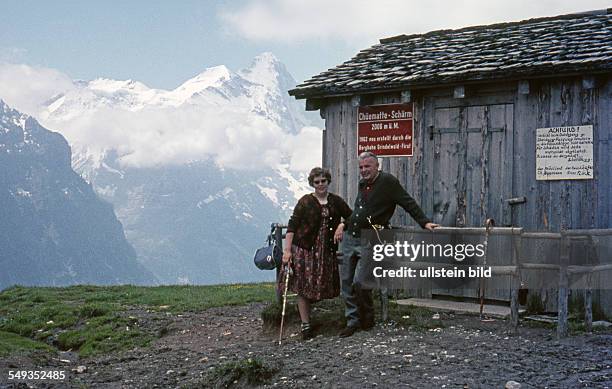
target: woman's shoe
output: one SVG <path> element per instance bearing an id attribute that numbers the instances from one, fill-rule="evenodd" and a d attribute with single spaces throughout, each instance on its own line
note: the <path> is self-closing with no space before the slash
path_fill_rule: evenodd
<path id="1" fill-rule="evenodd" d="M 302 340 L 307 340 L 313 338 L 313 334 L 311 329 L 306 329 L 308 330 L 302 330 L 301 332 Z"/>
<path id="2" fill-rule="evenodd" d="M 312 330 L 309 323 L 302 323 L 301 328 L 301 332 L 302 340 L 307 340 L 312 338 L 313 336 Z"/>

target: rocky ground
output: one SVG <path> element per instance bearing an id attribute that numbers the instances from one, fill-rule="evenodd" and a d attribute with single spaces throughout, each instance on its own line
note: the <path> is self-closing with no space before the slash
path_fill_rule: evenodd
<path id="1" fill-rule="evenodd" d="M 0 363 L 0 372 L 5 375 L 7 369 L 42 369 L 67 371 L 68 377 L 63 383 L 9 384 L 0 379 L 0 388 L 24 387 L 161 388 L 205 388 L 232 385 L 239 387 L 249 386 L 247 372 L 254 372 L 254 378 L 263 380 L 262 387 L 294 388 L 298 387 L 337 388 L 503 388 L 508 381 L 516 381 L 524 388 L 612 388 L 612 333 L 602 333 L 575 335 L 562 341 L 556 341 L 554 329 L 521 325 L 517 336 L 510 334 L 506 321 L 481 322 L 477 317 L 444 313 L 431 319 L 434 325 L 429 328 L 414 328 L 392 323 L 378 324 L 369 331 L 358 332 L 349 338 L 338 339 L 336 326 L 320 329 L 318 336 L 304 343 L 299 339 L 297 323 L 289 323 L 282 346 L 277 345 L 278 332 L 263 329 L 261 314 L 266 305 L 260 303 L 244 306 L 214 308 L 202 313 L 177 315 L 136 311 L 129 314 L 138 316 L 138 326 L 153 328 L 162 336 L 150 346 L 110 356 L 79 359 L 76 354 L 66 353 L 51 357 L 47 355 L 5 358 Z"/>

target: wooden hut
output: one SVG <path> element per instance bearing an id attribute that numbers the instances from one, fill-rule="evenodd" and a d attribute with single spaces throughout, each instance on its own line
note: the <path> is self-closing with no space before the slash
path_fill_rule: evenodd
<path id="1" fill-rule="evenodd" d="M 288 92 L 297 99 L 306 99 L 306 110 L 318 110 L 325 121 L 323 140 L 323 165 L 330 169 L 334 178 L 331 189 L 352 203 L 356 196 L 358 177 L 358 114 L 364 107 L 388 104 L 409 104 L 413 113 L 411 156 L 383 158 L 382 169 L 395 175 L 434 220 L 446 226 L 468 227 L 483 226 L 485 218 L 494 218 L 498 226 L 518 226 L 527 231 L 550 232 L 579 229 L 610 229 L 612 210 L 612 78 L 612 9 L 550 17 L 387 38 L 338 66 L 316 75 Z M 556 165 L 550 161 L 559 137 L 540 138 L 541 132 L 553 128 L 586 130 L 586 143 L 592 143 L 592 155 L 581 154 L 575 177 L 571 172 L 555 173 Z M 410 217 L 403 212 L 396 212 L 393 225 L 415 225 Z M 612 299 L 603 302 L 612 312 Z"/>

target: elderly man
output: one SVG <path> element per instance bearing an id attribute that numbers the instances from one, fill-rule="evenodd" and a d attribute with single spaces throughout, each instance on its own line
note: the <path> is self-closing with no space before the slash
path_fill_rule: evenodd
<path id="1" fill-rule="evenodd" d="M 374 311 L 371 290 L 362 288 L 355 280 L 361 279 L 359 274 L 366 265 L 361 260 L 361 241 L 360 234 L 362 229 L 371 229 L 373 225 L 389 226 L 389 222 L 395 210 L 396 205 L 400 205 L 423 228 L 433 231 L 438 225 L 433 223 L 425 215 L 415 200 L 410 196 L 393 175 L 380 171 L 377 156 L 370 152 L 365 152 L 359 155 L 359 166 L 361 178 L 358 193 L 352 214 L 345 224 L 341 223 L 335 231 L 334 239 L 342 242 L 342 261 L 339 265 L 339 271 L 341 279 L 341 292 L 346 304 L 345 313 L 347 320 L 347 326 L 340 332 L 340 337 L 349 337 L 360 328 L 366 330 L 374 327 Z"/>

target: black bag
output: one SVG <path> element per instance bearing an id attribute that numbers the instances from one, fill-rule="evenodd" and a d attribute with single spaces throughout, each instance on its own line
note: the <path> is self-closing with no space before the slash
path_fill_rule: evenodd
<path id="1" fill-rule="evenodd" d="M 265 246 L 258 249 L 255 253 L 254 258 L 254 262 L 257 267 L 262 270 L 272 270 L 281 265 L 282 259 L 282 252 L 280 248 L 275 244 Z"/>
<path id="2" fill-rule="evenodd" d="M 254 262 L 257 267 L 262 270 L 272 270 L 278 267 L 280 268 L 282 261 L 282 251 L 280 247 L 276 245 L 276 240 L 273 238 L 275 226 L 272 226 L 271 232 L 267 239 L 268 245 L 267 245 L 256 250 L 254 257 Z"/>

